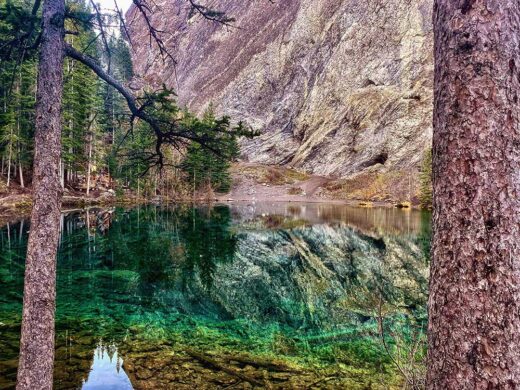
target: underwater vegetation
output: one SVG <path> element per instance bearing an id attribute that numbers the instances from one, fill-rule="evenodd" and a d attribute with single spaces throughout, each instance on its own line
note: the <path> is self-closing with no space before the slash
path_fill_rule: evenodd
<path id="1" fill-rule="evenodd" d="M 429 238 L 429 215 L 409 211 L 377 209 L 361 211 L 344 206 L 246 205 L 218 205 L 213 207 L 159 206 L 74 211 L 63 215 L 58 265 L 55 385 L 56 389 L 93 388 L 103 380 L 112 381 L 117 388 L 224 388 L 228 386 L 278 388 L 377 388 L 400 387 L 407 377 L 421 377 L 426 316 Z M 0 345 L 0 389 L 12 388 L 15 383 L 22 302 L 24 257 L 29 226 L 26 221 L 18 221 L 0 229 Z"/>

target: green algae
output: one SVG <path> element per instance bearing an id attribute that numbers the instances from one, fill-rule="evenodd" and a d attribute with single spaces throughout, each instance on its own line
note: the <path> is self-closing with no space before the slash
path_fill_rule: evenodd
<path id="1" fill-rule="evenodd" d="M 77 386 L 87 379 L 95 349 L 101 342 L 114 345 L 126 363 L 134 387 L 145 389 L 153 373 L 156 386 L 188 386 L 198 383 L 203 389 L 229 386 L 230 378 L 218 370 L 210 369 L 186 351 L 199 351 L 234 369 L 264 378 L 274 389 L 278 386 L 338 388 L 388 388 L 401 386 L 403 380 L 390 355 L 412 349 L 417 328 L 424 334 L 427 272 L 424 245 L 426 229 L 390 236 L 367 234 L 337 223 L 312 226 L 293 224 L 290 232 L 283 226 L 252 232 L 242 229 L 238 210 L 218 205 L 214 208 L 198 207 L 114 209 L 109 228 L 95 224 L 102 209 L 73 213 L 65 217 L 59 253 L 56 328 L 57 346 L 55 388 Z M 0 359 L 0 388 L 12 386 L 15 377 L 23 283 L 23 263 L 28 226 L 26 222 L 1 230 L 0 280 L 5 287 L 0 294 L 0 341 L 3 347 Z M 273 362 L 270 369 L 234 361 L 233 357 L 254 362 Z M 379 320 L 384 318 L 386 349 L 381 339 Z M 419 347 L 416 362 L 419 366 L 425 349 Z M 287 376 L 287 366 L 296 371 Z M 157 368 L 147 367 L 152 360 Z"/>

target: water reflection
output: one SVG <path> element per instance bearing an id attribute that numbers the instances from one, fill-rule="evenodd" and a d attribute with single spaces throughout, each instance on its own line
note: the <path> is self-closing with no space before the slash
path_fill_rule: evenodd
<path id="1" fill-rule="evenodd" d="M 235 217 L 242 221 L 253 221 L 261 217 L 274 216 L 282 217 L 288 220 L 299 221 L 303 224 L 311 225 L 318 224 L 345 224 L 359 230 L 367 232 L 390 234 L 415 234 L 423 228 L 429 228 L 429 213 L 408 209 L 386 208 L 367 208 L 353 207 L 340 204 L 320 203 L 294 203 L 272 202 L 249 203 L 231 205 Z"/>
<path id="2" fill-rule="evenodd" d="M 425 324 L 430 227 L 428 214 L 392 209 L 360 209 L 328 204 L 256 204 L 220 205 L 213 207 L 137 207 L 133 208 L 76 210 L 63 214 L 58 262 L 56 335 L 57 339 L 55 389 L 65 389 L 86 386 L 132 385 L 137 388 L 223 388 L 235 384 L 237 377 L 232 375 L 233 370 L 269 382 L 272 388 L 303 387 L 315 382 L 322 374 L 331 380 L 323 385 L 350 389 L 353 375 L 359 383 L 400 381 L 378 336 L 382 318 L 390 348 L 402 350 Z M 23 285 L 23 266 L 27 239 L 28 221 L 8 224 L 0 230 L 0 344 L 0 388 L 11 388 L 15 380 Z M 231 368 L 224 372 L 219 366 Z"/>
<path id="3" fill-rule="evenodd" d="M 94 352 L 93 363 L 87 380 L 83 383 L 82 388 L 84 390 L 132 390 L 133 388 L 127 374 L 122 367 L 123 361 L 118 355 L 117 347 L 114 345 L 105 345 L 101 342 L 96 348 Z"/>

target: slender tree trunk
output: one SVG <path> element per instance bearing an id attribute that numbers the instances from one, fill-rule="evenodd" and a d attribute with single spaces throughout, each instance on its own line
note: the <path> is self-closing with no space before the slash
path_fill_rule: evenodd
<path id="1" fill-rule="evenodd" d="M 515 389 L 520 383 L 520 113 L 518 105 L 520 90 L 520 3 L 516 0 L 436 0 L 434 12 L 435 46 L 435 95 L 433 147 L 434 227 L 429 306 L 429 339 L 427 389 Z"/>
<path id="2" fill-rule="evenodd" d="M 3 111 L 5 115 L 7 112 L 7 91 L 4 91 L 4 104 Z M 2 154 L 2 166 L 1 171 L 2 169 L 2 175 L 4 174 L 5 158 L 4 154 L 3 156 Z"/>
<path id="3" fill-rule="evenodd" d="M 21 162 L 20 160 L 18 165 L 19 167 L 19 175 L 20 185 L 23 189 L 25 187 L 24 182 L 23 172 L 23 168 Z"/>
<path id="4" fill-rule="evenodd" d="M 22 148 L 20 144 L 21 142 L 21 126 L 20 122 L 23 114 L 22 108 L 21 97 L 22 74 L 20 69 L 17 88 L 18 105 L 17 126 L 17 150 L 18 160 L 19 178 L 20 186 L 24 189 L 23 166 L 22 168 L 21 154 Z"/>
<path id="5" fill-rule="evenodd" d="M 10 185 L 11 177 L 11 170 L 12 150 L 12 129 L 11 127 L 9 146 L 9 151 L 7 165 L 7 187 L 11 186 Z"/>
<path id="6" fill-rule="evenodd" d="M 110 89 L 111 102 L 112 120 L 111 124 L 112 130 L 112 140 L 111 144 L 114 145 L 115 145 L 115 124 L 114 126 L 115 120 L 115 111 L 113 93 L 112 89 Z M 110 68 L 109 70 L 109 75 L 110 73 Z"/>
<path id="7" fill-rule="evenodd" d="M 60 158 L 59 167 L 59 178 L 60 184 L 63 190 L 65 187 L 65 165 Z"/>
<path id="8" fill-rule="evenodd" d="M 71 186 L 72 178 L 72 173 L 73 167 L 72 156 L 74 156 L 73 142 L 74 140 L 74 117 L 75 113 L 74 106 L 71 107 L 70 126 L 70 140 L 69 153 L 71 160 L 69 164 L 68 175 L 67 181 Z M 74 85 L 74 60 L 70 58 L 67 65 L 70 66 L 70 73 L 71 81 L 70 79 L 71 91 L 71 100 L 74 101 L 74 92 L 75 94 Z M 74 36 L 70 35 L 70 42 L 71 46 L 74 46 Z"/>
<path id="9" fill-rule="evenodd" d="M 87 177 L 87 184 L 86 195 L 89 196 L 91 180 L 90 178 L 91 176 L 91 169 L 92 151 L 93 137 L 93 133 L 89 133 L 89 147 L 88 158 Z"/>
<path id="10" fill-rule="evenodd" d="M 64 20 L 65 6 L 63 0 L 45 0 L 43 7 L 43 20 L 37 86 L 37 94 L 33 188 L 33 206 L 27 254 L 24 287 L 23 312 L 17 389 L 52 389 L 53 377 L 56 263 L 56 258 L 60 221 L 60 208 L 62 192 L 59 179 L 59 168 L 61 145 L 60 141 L 61 129 L 62 72 L 64 48 Z"/>

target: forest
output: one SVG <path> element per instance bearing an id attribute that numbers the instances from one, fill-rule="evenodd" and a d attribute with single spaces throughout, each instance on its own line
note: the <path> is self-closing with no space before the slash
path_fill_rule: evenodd
<path id="1" fill-rule="evenodd" d="M 144 121 L 136 121 L 123 96 L 102 80 L 87 66 L 73 58 L 67 58 L 63 65 L 63 85 L 60 182 L 66 192 L 88 196 L 92 190 L 118 192 L 122 197 L 125 190 L 133 192 L 137 198 L 165 194 L 172 198 L 185 196 L 209 188 L 224 192 L 230 187 L 229 165 L 238 155 L 237 137 L 247 135 L 240 125 L 233 127 L 227 117 L 216 118 L 210 104 L 200 118 L 176 104 L 174 90 L 146 91 L 139 97 L 141 106 L 151 105 L 166 120 L 177 121 L 197 138 L 207 138 L 207 146 L 211 153 L 201 153 L 198 143 L 188 144 L 182 154 L 174 145 L 164 150 L 164 161 L 160 163 L 173 168 L 161 170 L 154 154 L 156 139 Z M 1 150 L 2 160 L 2 172 L 6 187 L 14 186 L 23 189 L 31 184 L 34 153 L 34 136 L 38 51 L 34 41 L 40 33 L 40 15 L 31 15 L 31 6 L 25 2 L 9 1 L 2 4 L 1 40 L 3 49 L 1 66 L 2 112 L 1 116 L 2 136 Z M 129 48 L 122 29 L 107 36 L 102 46 L 96 41 L 99 22 L 92 19 L 90 5 L 82 1 L 66 3 L 70 20 L 66 22 L 67 35 L 64 42 L 105 67 L 108 75 L 123 83 L 130 82 L 133 74 Z M 115 13 L 102 16 L 101 23 L 109 28 L 117 17 Z M 206 136 L 212 131 L 220 131 L 221 135 L 213 137 Z"/>
<path id="2" fill-rule="evenodd" d="M 511 0 L 367 0 L 210 1 L 196 0 L 102 0 L 0 0 L 0 308 L 0 389 L 516 389 L 520 383 L 520 243 L 519 163 L 520 159 L 519 71 L 520 4 Z"/>

